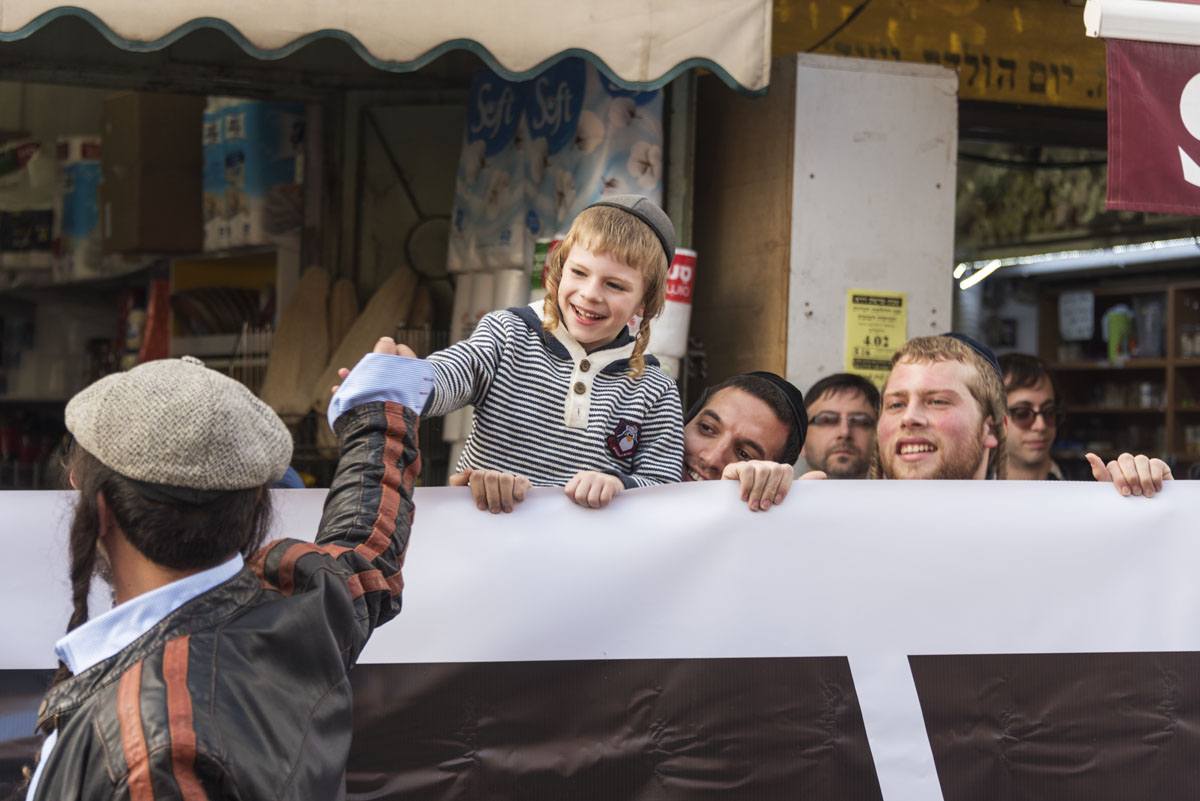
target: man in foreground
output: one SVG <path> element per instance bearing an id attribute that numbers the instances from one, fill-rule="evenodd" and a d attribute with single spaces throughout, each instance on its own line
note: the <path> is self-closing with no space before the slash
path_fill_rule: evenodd
<path id="1" fill-rule="evenodd" d="M 1005 424 L 1007 409 L 1000 363 L 990 349 L 961 334 L 912 338 L 892 358 L 892 368 L 884 387 L 872 477 L 895 479 L 1002 479 L 1007 476 L 1009 446 Z M 1160 459 L 1124 454 L 1106 465 L 1095 454 L 1087 455 L 1097 481 L 1110 482 L 1120 494 L 1152 497 L 1172 475 L 1168 466 Z"/>
<path id="2" fill-rule="evenodd" d="M 412 516 L 412 483 L 419 466 L 416 417 L 425 400 L 416 392 L 399 404 L 344 397 L 330 405 L 342 451 L 315 543 L 285 539 L 260 546 L 271 519 L 268 486 L 285 472 L 292 450 L 291 435 L 276 415 L 241 384 L 187 357 L 154 362 L 100 380 L 74 397 L 66 409 L 66 424 L 76 440 L 69 476 L 79 495 L 69 533 L 74 611 L 66 635 L 56 644 L 61 669 L 39 712 L 38 728 L 47 734 L 27 797 L 33 801 L 176 798 L 197 799 L 339 799 L 352 735 L 349 672 L 374 629 L 399 612 L 403 562 Z M 88 588 L 96 572 L 113 586 L 114 609 L 89 621 Z M 375 352 L 399 354 L 388 339 Z M 420 363 L 405 361 L 405 369 L 420 372 Z"/>
<path id="3" fill-rule="evenodd" d="M 804 459 L 811 469 L 825 473 L 830 479 L 862 479 L 867 477 L 874 445 L 876 424 L 879 413 L 880 395 L 874 384 L 861 376 L 847 373 L 837 373 L 815 382 L 805 395 L 809 426 L 809 432 L 803 450 Z"/>
<path id="4" fill-rule="evenodd" d="M 912 338 L 893 356 L 891 370 L 883 388 L 875 461 L 871 477 L 893 479 L 950 479 L 955 480 L 1003 478 L 1006 469 L 1005 398 L 998 362 L 990 350 L 968 338 L 945 335 Z"/>

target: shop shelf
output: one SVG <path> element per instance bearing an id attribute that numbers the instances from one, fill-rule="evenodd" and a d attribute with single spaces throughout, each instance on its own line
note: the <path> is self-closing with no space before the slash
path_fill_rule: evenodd
<path id="1" fill-rule="evenodd" d="M 1169 362 L 1165 359 L 1140 359 L 1132 358 L 1119 363 L 1114 363 L 1106 361 L 1049 363 L 1050 369 L 1060 371 L 1109 371 L 1134 370 L 1165 369 Z M 1197 360 L 1197 366 L 1200 366 L 1200 360 Z"/>

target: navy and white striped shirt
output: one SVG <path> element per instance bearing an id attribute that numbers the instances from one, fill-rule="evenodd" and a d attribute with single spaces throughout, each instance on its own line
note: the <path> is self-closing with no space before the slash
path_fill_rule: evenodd
<path id="1" fill-rule="evenodd" d="M 472 403 L 475 408 L 472 428 L 457 468 L 493 469 L 525 476 L 536 486 L 563 486 L 582 469 L 604 472 L 620 477 L 626 489 L 680 481 L 683 462 L 683 427 L 681 403 L 676 385 L 648 355 L 644 374 L 633 379 L 628 367 L 635 340 L 625 332 L 611 343 L 588 354 L 561 323 L 554 332 L 544 332 L 539 314 L 532 306 L 492 312 L 482 318 L 470 337 L 428 357 L 436 369 L 435 385 L 426 413 L 436 417 Z"/>

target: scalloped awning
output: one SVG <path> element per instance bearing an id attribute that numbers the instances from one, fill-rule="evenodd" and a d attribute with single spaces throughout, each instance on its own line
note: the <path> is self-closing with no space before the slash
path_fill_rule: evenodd
<path id="1" fill-rule="evenodd" d="M 756 94 L 765 90 L 769 79 L 772 9 L 771 0 L 710 0 L 702 5 L 692 0 L 517 0 L 299 0 L 259 3 L 242 0 L 174 0 L 165 3 L 142 0 L 81 0 L 79 5 L 65 6 L 44 0 L 0 0 L 0 42 L 18 42 L 65 15 L 86 19 L 116 47 L 133 52 L 157 51 L 202 27 L 222 30 L 249 54 L 263 60 L 283 59 L 316 39 L 334 38 L 345 42 L 373 67 L 394 72 L 413 72 L 454 48 L 470 50 L 507 79 L 530 79 L 564 56 L 587 57 L 612 79 L 630 90 L 658 88 L 693 66 L 709 69 L 735 88 Z"/>

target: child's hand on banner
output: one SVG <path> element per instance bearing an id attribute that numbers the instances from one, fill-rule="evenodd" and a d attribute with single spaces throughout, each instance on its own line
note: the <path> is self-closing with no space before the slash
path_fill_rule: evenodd
<path id="1" fill-rule="evenodd" d="M 526 493 L 531 488 L 531 482 L 525 477 L 493 470 L 468 469 L 449 477 L 448 486 L 465 486 L 470 488 L 474 502 L 480 511 L 489 511 L 494 514 L 507 513 L 512 512 L 517 504 L 524 500 Z"/>
<path id="2" fill-rule="evenodd" d="M 604 508 L 625 487 L 619 478 L 612 475 L 595 471 L 580 471 L 564 486 L 564 493 L 578 505 L 593 508 Z"/>

